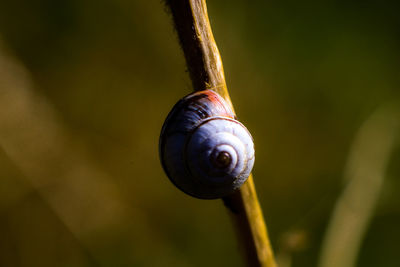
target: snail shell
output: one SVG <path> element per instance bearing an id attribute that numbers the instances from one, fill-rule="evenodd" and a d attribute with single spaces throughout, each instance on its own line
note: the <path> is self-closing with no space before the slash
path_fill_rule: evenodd
<path id="1" fill-rule="evenodd" d="M 222 97 L 210 90 L 205 90 L 190 94 L 179 101 L 169 114 L 162 128 L 159 147 L 161 162 L 165 172 L 171 181 L 184 192 L 197 198 L 208 199 L 220 198 L 230 194 L 239 188 L 247 179 L 254 164 L 254 146 L 252 137 L 244 125 L 235 119 L 234 113 Z"/>

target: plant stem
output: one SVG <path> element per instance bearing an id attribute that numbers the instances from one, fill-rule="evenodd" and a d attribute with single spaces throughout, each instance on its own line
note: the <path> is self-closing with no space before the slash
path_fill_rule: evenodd
<path id="1" fill-rule="evenodd" d="M 349 267 L 356 266 L 358 254 L 379 199 L 383 186 L 386 172 L 390 159 L 390 157 L 394 150 L 400 130 L 400 110 L 393 106 L 388 105 L 377 110 L 365 121 L 359 130 L 353 143 L 350 152 L 345 171 L 345 175 L 346 187 L 336 202 L 322 245 L 322 250 L 318 267 Z"/>
<path id="2" fill-rule="evenodd" d="M 166 2 L 171 11 L 182 49 L 183 49 L 194 90 L 197 91 L 208 89 L 214 90 L 222 96 L 228 103 L 233 108 L 226 85 L 221 57 L 214 39 L 208 17 L 205 0 L 167 0 Z M 256 193 L 252 175 L 250 175 L 247 182 L 237 191 L 233 194 L 224 198 L 223 200 L 230 213 L 236 227 L 240 242 L 244 247 L 249 267 L 250 266 L 272 267 L 276 266 L 261 208 Z"/>

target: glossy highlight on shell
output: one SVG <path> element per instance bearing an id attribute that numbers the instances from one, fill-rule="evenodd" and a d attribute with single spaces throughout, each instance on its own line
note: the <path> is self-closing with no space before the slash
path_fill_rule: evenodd
<path id="1" fill-rule="evenodd" d="M 186 193 L 198 198 L 211 199 L 223 197 L 232 193 L 240 187 L 247 179 L 252 169 L 254 162 L 254 149 L 253 140 L 249 132 L 240 122 L 236 120 L 234 114 L 223 98 L 210 89 L 190 94 L 178 102 L 169 114 L 162 128 L 159 148 L 162 165 L 169 179 L 179 188 Z"/>

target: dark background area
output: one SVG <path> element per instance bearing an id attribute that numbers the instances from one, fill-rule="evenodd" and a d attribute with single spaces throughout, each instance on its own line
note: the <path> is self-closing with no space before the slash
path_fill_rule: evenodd
<path id="1" fill-rule="evenodd" d="M 244 266 L 228 214 L 220 200 L 204 201 L 186 196 L 175 188 L 163 173 L 158 157 L 158 138 L 164 119 L 177 100 L 191 91 L 191 84 L 170 18 L 163 3 L 159 1 L 100 0 L 96 1 L 0 0 L 0 37 L 1 43 L 0 56 L 0 111 L 9 124 L 0 124 L 0 194 L 0 266 Z M 399 106 L 400 64 L 400 20 L 398 4 L 382 1 L 208 1 L 209 16 L 224 65 L 228 88 L 238 116 L 252 133 L 256 144 L 255 183 L 275 252 L 284 251 L 291 237 L 301 237 L 288 252 L 292 257 L 292 266 L 316 266 L 327 225 L 334 206 L 344 187 L 344 175 L 352 145 L 361 126 L 380 107 Z M 400 150 L 397 144 L 388 159 L 384 183 L 360 251 L 357 266 L 399 266 L 400 214 Z M 24 109 L 16 102 L 3 100 L 23 86 L 29 108 Z M 8 59 L 18 65 L 17 71 L 5 64 Z"/>

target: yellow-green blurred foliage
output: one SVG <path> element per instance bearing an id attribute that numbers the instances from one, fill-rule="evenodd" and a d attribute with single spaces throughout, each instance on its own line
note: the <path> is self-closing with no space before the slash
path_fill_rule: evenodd
<path id="1" fill-rule="evenodd" d="M 130 0 L 67 1 L 43 0 L 0 0 L 0 266 L 244 266 L 229 217 L 220 200 L 207 201 L 194 199 L 178 191 L 163 174 L 158 158 L 158 138 L 162 123 L 173 104 L 192 89 L 183 56 L 164 5 L 160 1 Z M 292 266 L 316 266 L 324 233 L 334 206 L 344 186 L 344 173 L 351 146 L 359 128 L 378 107 L 399 105 L 400 73 L 400 18 L 396 4 L 376 1 L 209 1 L 208 6 L 213 31 L 223 59 L 228 88 L 239 117 L 253 133 L 256 146 L 255 181 L 275 252 L 291 254 Z M 399 266 L 400 236 L 400 151 L 398 146 L 393 148 L 385 173 L 384 185 L 361 247 L 357 266 Z"/>

